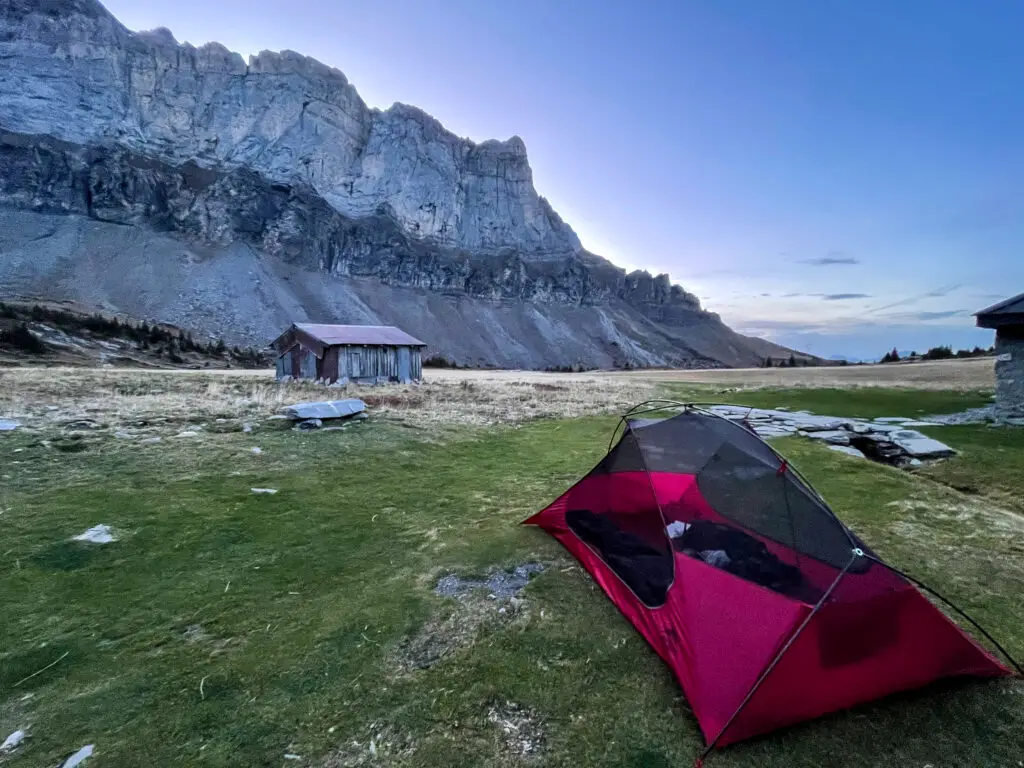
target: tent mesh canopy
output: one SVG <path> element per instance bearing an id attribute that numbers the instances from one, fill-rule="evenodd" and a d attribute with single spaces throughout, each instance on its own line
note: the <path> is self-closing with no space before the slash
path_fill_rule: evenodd
<path id="1" fill-rule="evenodd" d="M 566 521 L 571 530 L 588 544 L 648 607 L 661 605 L 674 576 L 673 549 L 716 564 L 743 578 L 805 602 L 818 600 L 840 569 L 849 565 L 855 548 L 868 549 L 764 441 L 741 426 L 714 415 L 688 409 L 671 418 L 630 422 L 620 440 L 593 471 L 566 494 Z M 849 570 L 856 574 L 871 571 L 872 561 L 859 557 Z M 892 586 L 892 574 L 879 573 L 879 587 Z"/>
<path id="2" fill-rule="evenodd" d="M 1010 671 L 926 599 L 909 580 L 880 561 L 776 452 L 747 427 L 686 405 L 679 413 L 663 420 L 629 420 L 619 440 L 595 468 L 529 521 L 551 533 L 579 560 L 612 601 L 672 669 L 684 689 L 710 749 L 872 699 L 955 675 L 1001 676 Z"/>

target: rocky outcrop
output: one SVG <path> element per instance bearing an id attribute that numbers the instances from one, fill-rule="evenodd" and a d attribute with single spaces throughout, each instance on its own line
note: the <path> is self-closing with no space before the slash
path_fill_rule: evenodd
<path id="1" fill-rule="evenodd" d="M 408 235 L 397 223 L 386 205 L 370 215 L 354 218 L 341 213 L 305 184 L 275 183 L 248 169 L 206 169 L 189 160 L 178 167 L 116 145 L 81 147 L 47 137 L 29 136 L 0 131 L 0 200 L 8 206 L 48 213 L 84 215 L 102 222 L 180 233 L 205 246 L 226 247 L 239 240 L 291 264 L 339 276 L 374 278 L 386 284 L 500 300 L 604 304 L 616 298 L 637 305 L 677 305 L 689 311 L 699 311 L 699 303 L 663 275 L 653 278 L 643 271 L 627 274 L 580 250 L 558 260 L 532 261 L 513 248 L 486 255 L 463 249 L 447 249 Z"/>
<path id="2" fill-rule="evenodd" d="M 267 280 L 289 281 L 247 308 L 283 320 L 394 322 L 407 311 L 393 301 L 417 302 L 423 291 L 458 306 L 457 321 L 447 313 L 407 316 L 411 331 L 445 339 L 432 350 L 457 361 L 540 367 L 547 365 L 740 365 L 760 362 L 765 346 L 733 333 L 665 274 L 629 273 L 584 250 L 574 232 L 536 192 L 522 139 L 476 143 L 457 137 L 420 109 L 399 104 L 383 111 L 368 108 L 341 72 L 293 52 L 263 53 L 246 61 L 216 43 L 198 47 L 177 43 L 169 30 L 130 33 L 95 0 L 9 0 L 0 7 L 0 204 L 17 230 L 0 239 L 0 294 L 33 291 L 121 306 L 127 301 L 164 320 L 186 322 L 250 344 L 272 329 L 234 312 L 209 310 L 223 304 L 195 268 L 174 277 L 184 282 L 173 301 L 158 286 L 135 283 L 126 293 L 115 273 L 85 280 L 92 293 L 64 277 L 94 258 L 58 239 L 32 239 L 37 228 L 26 215 L 35 214 L 48 232 L 57 217 L 78 217 L 90 224 L 55 229 L 123 243 L 128 234 L 111 228 L 131 228 L 133 241 L 151 245 L 117 257 L 121 269 L 140 274 L 154 266 L 127 263 L 150 259 L 177 240 L 196 261 L 230 263 L 243 247 L 266 267 Z M 366 281 L 409 293 L 375 309 Z M 475 313 L 486 317 L 490 343 L 462 342 L 483 330 L 458 327 Z M 499 328 L 510 302 L 517 305 L 509 327 Z M 456 327 L 430 327 L 444 315 Z M 236 286 L 224 286 L 219 296 L 236 296 Z M 490 302 L 470 311 L 464 302 Z"/>
<path id="3" fill-rule="evenodd" d="M 0 16 L 0 127 L 26 135 L 45 135 L 85 146 L 112 142 L 174 164 L 192 161 L 202 166 L 252 170 L 272 181 L 305 184 L 347 217 L 373 216 L 383 206 L 408 236 L 444 246 L 490 253 L 511 247 L 528 257 L 565 256 L 580 249 L 579 239 L 535 191 L 525 146 L 520 138 L 476 144 L 451 133 L 421 110 L 398 103 L 386 111 L 369 109 L 341 72 L 294 52 L 263 52 L 247 61 L 215 42 L 198 48 L 178 44 L 169 30 L 130 33 L 95 0 L 8 0 Z"/>

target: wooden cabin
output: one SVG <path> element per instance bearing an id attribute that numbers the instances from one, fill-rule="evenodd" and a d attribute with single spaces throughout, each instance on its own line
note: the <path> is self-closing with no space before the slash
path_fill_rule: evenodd
<path id="1" fill-rule="evenodd" d="M 346 379 L 355 383 L 368 384 L 391 382 L 407 383 L 421 379 L 422 373 L 421 353 L 426 344 L 394 326 L 382 326 L 303 324 L 295 323 L 283 332 L 271 345 L 276 351 L 276 375 L 279 380 L 287 378 L 315 380 L 330 383 Z"/>

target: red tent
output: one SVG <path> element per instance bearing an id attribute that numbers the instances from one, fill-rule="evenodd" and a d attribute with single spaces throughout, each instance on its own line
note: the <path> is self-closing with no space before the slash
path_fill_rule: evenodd
<path id="1" fill-rule="evenodd" d="M 677 676 L 698 720 L 709 750 L 853 705 L 957 675 L 1003 676 L 1011 671 L 936 608 L 905 576 L 885 564 L 837 518 L 825 502 L 770 446 L 746 427 L 690 405 L 663 420 L 627 420 L 620 440 L 591 472 L 527 523 L 540 526 L 565 545 Z"/>

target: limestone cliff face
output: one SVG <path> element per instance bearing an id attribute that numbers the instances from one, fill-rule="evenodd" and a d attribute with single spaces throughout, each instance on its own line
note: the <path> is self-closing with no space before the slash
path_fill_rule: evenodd
<path id="1" fill-rule="evenodd" d="M 293 52 L 263 53 L 247 61 L 216 43 L 197 48 L 177 43 L 170 31 L 130 32 L 94 0 L 7 0 L 0 5 L 0 204 L 22 228 L 35 229 L 22 214 L 33 212 L 52 224 L 54 215 L 90 220 L 89 236 L 124 242 L 125 234 L 110 227 L 130 227 L 141 238 L 159 235 L 162 249 L 171 237 L 213 259 L 243 245 L 256 255 L 322 278 L 315 290 L 352 291 L 355 279 L 459 301 L 518 302 L 515 334 L 534 333 L 535 339 L 516 354 L 474 342 L 475 361 L 538 367 L 562 363 L 729 365 L 754 363 L 762 353 L 701 308 L 697 299 L 662 275 L 625 271 L 584 250 L 574 232 L 535 190 L 523 140 L 473 142 L 457 137 L 420 109 L 398 104 L 384 111 L 368 108 L 341 72 Z M 12 234 L 0 240 L 0 291 L 79 291 L 60 277 L 83 254 Z M 192 303 L 171 310 L 165 299 L 144 305 L 150 313 L 173 312 L 169 320 L 204 325 L 233 321 L 251 329 L 241 340 L 260 342 L 265 327 L 222 313 L 214 321 Z M 391 321 L 399 309 L 375 308 L 320 298 L 314 319 L 324 321 Z M 471 361 L 454 328 L 438 328 L 439 353 Z M 125 294 L 113 275 L 92 296 L 102 302 Z M 501 344 L 501 309 L 477 308 L 488 316 L 495 347 Z M 295 295 L 283 304 L 292 315 L 315 312 Z M 573 330 L 573 308 L 593 307 L 586 320 Z M 209 285 L 190 285 L 179 293 L 209 296 Z M 156 251 L 144 249 L 118 258 L 144 260 Z M 560 306 L 557 335 L 550 327 L 555 305 Z M 132 290 L 160 292 L 141 284 Z"/>
<path id="2" fill-rule="evenodd" d="M 0 12 L 0 59 L 7 64 L 0 72 L 0 126 L 24 134 L 46 134 L 77 144 L 115 143 L 172 162 L 254 170 L 271 180 L 307 184 L 345 216 L 372 216 L 382 206 L 411 237 L 440 245 L 488 253 L 511 247 L 528 257 L 566 256 L 581 248 L 575 234 L 535 191 L 524 144 L 520 138 L 477 144 L 455 136 L 419 109 L 399 104 L 385 111 L 369 109 L 341 72 L 293 52 L 264 52 L 245 61 L 219 44 L 179 45 L 168 30 L 130 33 L 95 0 L 7 0 Z"/>

